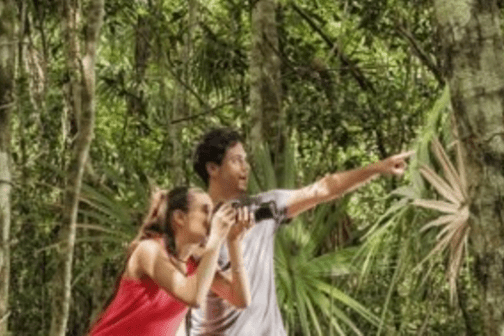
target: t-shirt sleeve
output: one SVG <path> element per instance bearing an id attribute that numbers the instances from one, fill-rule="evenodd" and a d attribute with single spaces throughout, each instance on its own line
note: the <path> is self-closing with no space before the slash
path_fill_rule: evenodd
<path id="1" fill-rule="evenodd" d="M 268 202 L 272 201 L 276 204 L 276 208 L 279 216 L 278 215 L 277 219 L 274 224 L 276 230 L 281 224 L 285 224 L 290 222 L 286 215 L 287 213 L 287 208 L 289 199 L 293 196 L 294 190 L 284 189 L 275 189 L 277 190 L 272 190 L 258 195 L 261 199 L 262 202 Z"/>

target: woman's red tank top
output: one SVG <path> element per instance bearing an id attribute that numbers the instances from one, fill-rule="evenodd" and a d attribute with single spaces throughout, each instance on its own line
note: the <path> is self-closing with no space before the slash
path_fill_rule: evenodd
<path id="1" fill-rule="evenodd" d="M 161 288 L 151 279 L 147 277 L 141 280 L 128 278 L 122 278 L 116 295 L 97 323 L 91 328 L 90 336 L 144 336 L 175 335 L 176 332 L 188 309 L 187 305 L 170 294 Z M 191 257 L 187 263 L 188 275 L 192 275 L 195 272 L 197 265 Z"/>

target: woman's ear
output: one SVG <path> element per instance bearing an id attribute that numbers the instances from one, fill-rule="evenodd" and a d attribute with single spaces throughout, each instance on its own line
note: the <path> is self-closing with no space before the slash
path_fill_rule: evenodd
<path id="1" fill-rule="evenodd" d="M 179 209 L 178 209 L 174 211 L 172 215 L 173 223 L 175 225 L 180 226 L 184 226 L 185 224 L 187 214 L 181 210 Z"/>

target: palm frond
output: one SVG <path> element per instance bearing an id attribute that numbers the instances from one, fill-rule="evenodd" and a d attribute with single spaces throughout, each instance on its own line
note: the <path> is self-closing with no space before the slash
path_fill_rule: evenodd
<path id="1" fill-rule="evenodd" d="M 436 210 L 442 212 L 454 214 L 458 211 L 459 207 L 458 207 L 452 203 L 448 202 L 435 200 L 418 199 L 413 201 L 413 204 L 417 206 L 423 207 L 429 209 Z"/>
<path id="2" fill-rule="evenodd" d="M 437 138 L 434 138 L 432 142 L 432 150 L 438 162 L 441 166 L 446 179 L 444 179 L 427 166 L 423 166 L 419 169 L 421 174 L 446 201 L 418 199 L 414 200 L 413 204 L 422 207 L 439 211 L 445 214 L 431 221 L 423 226 L 421 232 L 438 226 L 440 230 L 436 238 L 437 244 L 420 264 L 436 255 L 448 249 L 449 253 L 449 257 L 447 275 L 449 281 L 450 293 L 450 299 L 453 304 L 455 299 L 456 287 L 456 281 L 462 262 L 464 249 L 469 231 L 468 221 L 469 217 L 469 208 L 467 196 L 467 183 L 465 179 L 465 172 L 463 167 L 462 152 L 460 142 L 456 141 L 456 158 L 459 171 L 455 170 L 455 165 L 451 162 L 448 155 Z"/>
<path id="3" fill-rule="evenodd" d="M 444 197 L 456 205 L 459 206 L 463 199 L 463 195 L 458 193 L 448 184 L 442 179 L 431 169 L 428 166 L 422 165 L 420 169 L 422 176 L 431 183 L 432 186 Z"/>

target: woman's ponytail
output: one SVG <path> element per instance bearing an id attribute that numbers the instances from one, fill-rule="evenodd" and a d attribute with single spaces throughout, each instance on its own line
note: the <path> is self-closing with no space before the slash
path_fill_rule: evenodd
<path id="1" fill-rule="evenodd" d="M 137 235 L 130 244 L 128 250 L 128 257 L 133 252 L 140 242 L 141 240 L 158 236 L 161 237 L 165 230 L 164 226 L 167 213 L 168 203 L 168 191 L 158 189 L 152 193 L 149 208 L 146 216 Z"/>

